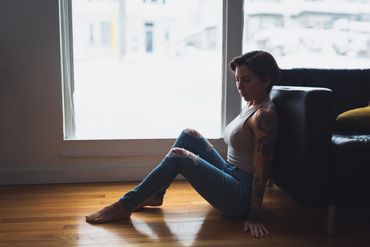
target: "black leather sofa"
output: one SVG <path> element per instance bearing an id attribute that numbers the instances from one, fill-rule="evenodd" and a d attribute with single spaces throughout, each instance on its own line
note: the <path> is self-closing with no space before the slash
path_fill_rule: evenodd
<path id="1" fill-rule="evenodd" d="M 271 94 L 272 99 L 276 106 L 279 124 L 279 128 L 273 164 L 271 170 L 271 180 L 303 207 L 328 207 L 328 215 L 327 233 L 331 236 L 335 234 L 335 224 L 336 206 L 344 204 L 370 204 L 369 190 L 370 186 L 368 179 L 370 175 L 370 133 L 358 133 L 336 129 L 335 120 L 338 114 L 351 109 L 367 106 L 370 99 L 370 70 L 324 70 L 297 69 L 282 71 L 282 76 L 280 84 L 273 87 Z"/>

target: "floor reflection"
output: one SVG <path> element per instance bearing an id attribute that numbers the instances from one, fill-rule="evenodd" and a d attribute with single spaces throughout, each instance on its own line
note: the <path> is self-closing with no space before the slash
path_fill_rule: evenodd
<path id="1" fill-rule="evenodd" d="M 130 221 L 125 221 L 99 225 L 92 225 L 94 230 L 89 229 L 89 235 L 83 234 L 79 241 L 79 245 L 92 244 L 116 245 L 127 246 L 138 244 L 154 244 L 154 246 L 165 243 L 174 246 L 184 247 L 195 246 L 197 242 L 202 241 L 210 240 L 214 239 L 221 227 L 226 227 L 229 229 L 234 226 L 239 226 L 241 224 L 235 224 L 235 220 L 239 223 L 240 219 L 230 219 L 222 217 L 218 212 L 211 208 L 200 211 L 192 210 L 188 212 L 178 212 L 160 208 L 145 208 L 133 214 Z"/>

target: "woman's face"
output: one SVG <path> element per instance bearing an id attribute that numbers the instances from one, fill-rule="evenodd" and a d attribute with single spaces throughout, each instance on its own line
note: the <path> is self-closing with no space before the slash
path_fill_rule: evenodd
<path id="1" fill-rule="evenodd" d="M 236 67 L 235 72 L 236 86 L 238 90 L 240 95 L 244 98 L 245 101 L 256 101 L 258 102 L 264 100 L 267 96 L 267 87 L 270 83 L 268 79 L 262 80 L 257 76 L 245 65 L 241 65 Z"/>

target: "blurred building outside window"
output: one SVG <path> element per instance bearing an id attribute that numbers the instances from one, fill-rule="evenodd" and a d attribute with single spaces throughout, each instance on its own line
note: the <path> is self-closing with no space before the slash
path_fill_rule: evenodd
<path id="1" fill-rule="evenodd" d="M 267 50 L 275 56 L 281 67 L 286 69 L 299 68 L 349 69 L 357 69 L 370 68 L 370 0 L 278 0 L 274 1 L 264 0 L 244 0 L 244 26 L 243 51 L 258 49 Z"/>

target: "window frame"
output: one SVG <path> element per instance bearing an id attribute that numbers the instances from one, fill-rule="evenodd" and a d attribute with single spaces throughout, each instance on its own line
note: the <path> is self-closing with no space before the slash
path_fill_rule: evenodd
<path id="1" fill-rule="evenodd" d="M 153 157 L 163 155 L 172 146 L 175 139 L 120 139 L 88 140 L 74 139 L 75 124 L 74 123 L 74 108 L 72 98 L 74 74 L 73 73 L 73 46 L 72 23 L 72 0 L 59 0 L 60 28 L 60 36 L 62 81 L 63 115 L 63 130 L 62 145 L 60 153 L 60 157 L 75 157 L 77 158 L 86 157 Z M 222 49 L 222 86 L 221 119 L 221 129 L 223 130 L 229 122 L 239 114 L 241 107 L 239 94 L 235 87 L 234 76 L 229 72 L 228 63 L 232 58 L 242 53 L 243 21 L 243 0 L 223 0 Z M 212 144 L 222 152 L 225 152 L 226 146 L 222 137 L 214 139 L 209 139 Z"/>

